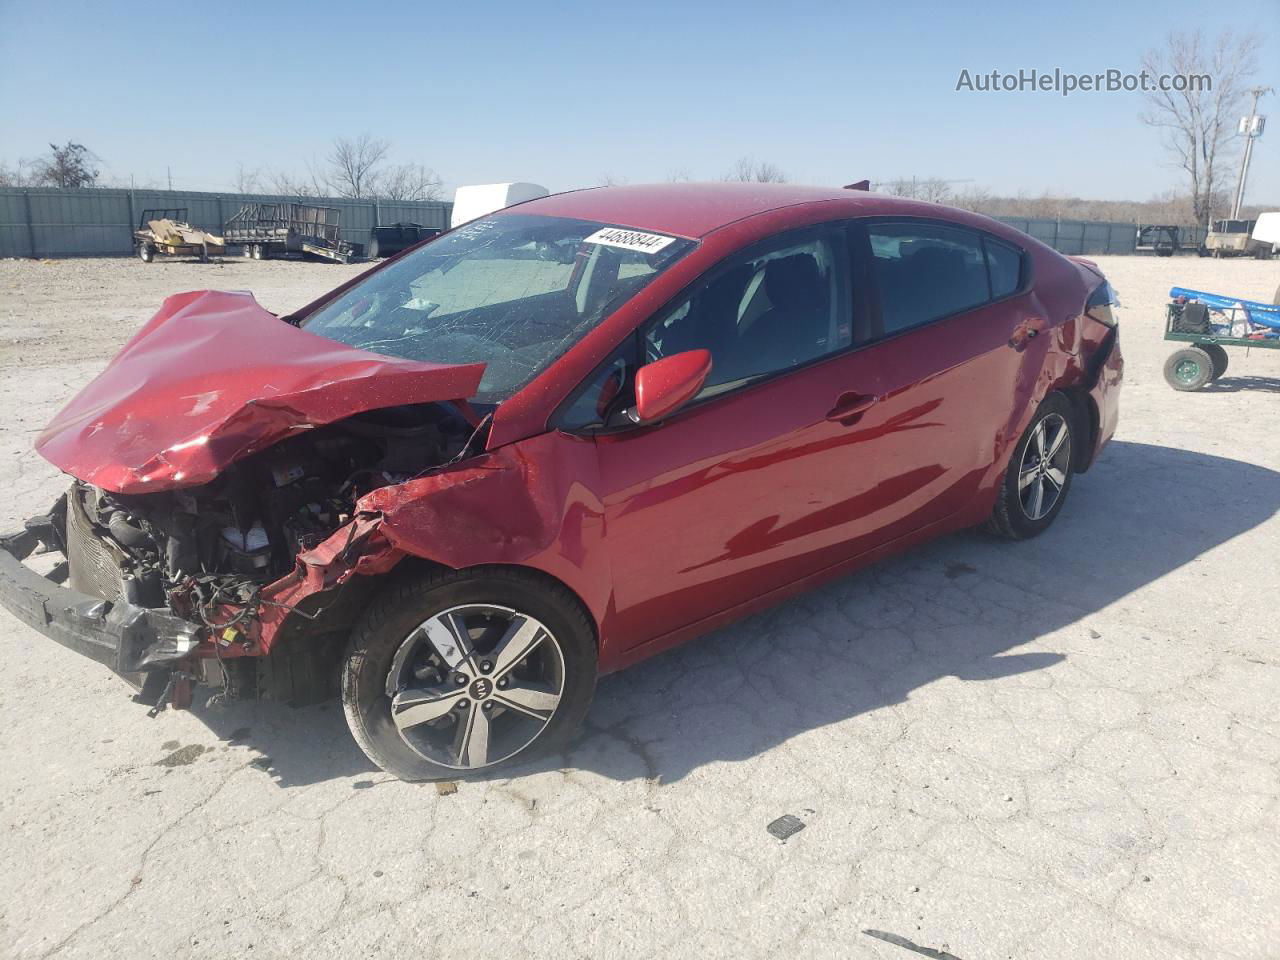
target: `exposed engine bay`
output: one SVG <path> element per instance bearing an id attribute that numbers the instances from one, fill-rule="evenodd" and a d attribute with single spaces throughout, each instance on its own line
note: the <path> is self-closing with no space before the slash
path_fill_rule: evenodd
<path id="1" fill-rule="evenodd" d="M 356 502 L 373 489 L 409 480 L 463 455 L 476 430 L 452 403 L 430 403 L 378 409 L 302 432 L 238 461 L 204 486 L 145 494 L 118 494 L 78 482 L 71 487 L 66 505 L 66 540 L 70 586 L 84 593 L 148 608 L 167 608 L 182 618 L 224 631 L 252 618 L 260 610 L 262 587 L 291 571 L 299 553 L 314 547 L 352 519 Z"/>

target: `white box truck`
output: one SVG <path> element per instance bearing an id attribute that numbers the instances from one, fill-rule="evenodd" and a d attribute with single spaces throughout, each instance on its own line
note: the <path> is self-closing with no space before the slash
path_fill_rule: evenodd
<path id="1" fill-rule="evenodd" d="M 450 225 L 453 228 L 497 210 L 522 202 L 547 196 L 549 192 L 545 187 L 532 183 L 512 182 L 461 186 L 456 189 L 454 199 Z"/>

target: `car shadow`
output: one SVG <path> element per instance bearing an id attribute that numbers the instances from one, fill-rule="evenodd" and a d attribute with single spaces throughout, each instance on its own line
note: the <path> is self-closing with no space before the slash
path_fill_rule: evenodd
<path id="1" fill-rule="evenodd" d="M 1232 393 L 1244 391 L 1280 393 L 1280 378 L 1256 376 L 1223 376 L 1217 380 L 1212 381 L 1200 388 L 1200 392 L 1209 393 Z"/>
<path id="2" fill-rule="evenodd" d="M 224 745 L 248 747 L 254 755 L 251 765 L 265 772 L 280 787 L 306 786 L 330 780 L 361 775 L 386 776 L 360 750 L 352 738 L 340 703 L 336 699 L 319 705 L 297 708 L 271 701 L 209 704 L 207 688 L 200 688 L 190 710 Z"/>
<path id="3" fill-rule="evenodd" d="M 1062 653 L 1016 649 L 1045 635 L 1077 623 L 1272 517 L 1280 507 L 1280 472 L 1240 461 L 1163 446 L 1114 441 L 1088 476 L 1076 477 L 1064 510 L 1051 530 L 1035 540 L 1011 544 L 975 531 L 951 535 L 824 586 L 599 682 L 583 735 L 565 751 L 503 771 L 499 780 L 559 768 L 585 770 L 620 780 L 677 781 L 706 764 L 747 759 L 812 730 L 906 701 L 914 690 L 947 677 L 979 683 L 1045 668 L 1066 659 Z M 273 704 L 236 704 L 197 711 L 220 737 L 229 740 L 238 728 L 250 730 L 237 738 L 271 759 L 261 763 L 283 787 L 376 771 L 352 742 L 337 702 L 299 710 Z"/>
<path id="4" fill-rule="evenodd" d="M 1075 478 L 1068 502 L 1051 530 L 1035 540 L 1014 544 L 973 531 L 946 537 L 838 580 L 673 651 L 601 680 L 584 736 L 563 755 L 525 768 L 563 765 L 625 780 L 641 776 L 667 783 L 677 781 L 705 764 L 747 759 L 806 732 L 907 700 L 914 690 L 947 676 L 977 683 L 1052 666 L 1065 658 L 1054 651 L 1017 652 L 1019 647 L 1085 619 L 1273 516 L 1280 507 L 1280 472 L 1226 458 L 1155 445 L 1115 441 L 1088 475 Z"/>

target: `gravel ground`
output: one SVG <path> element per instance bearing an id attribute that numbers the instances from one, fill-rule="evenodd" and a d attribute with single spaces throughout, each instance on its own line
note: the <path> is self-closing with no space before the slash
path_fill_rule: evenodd
<path id="1" fill-rule="evenodd" d="M 1280 274 L 1275 263 L 1106 257 L 1101 263 L 1120 292 L 1127 373 L 1119 435 L 1045 537 L 1017 546 L 959 534 L 833 584 L 601 683 L 586 733 L 568 752 L 506 778 L 442 789 L 398 783 L 370 766 L 352 743 L 336 705 L 297 710 L 262 704 L 147 717 L 112 675 L 0 614 L 0 861 L 0 951 L 12 957 L 366 956 L 380 951 L 445 956 L 645 957 L 1022 958 L 1263 958 L 1280 956 L 1279 656 L 1276 651 L 1280 558 L 1280 351 L 1232 351 L 1229 374 L 1210 391 L 1177 395 L 1163 383 L 1162 301 L 1172 283 L 1270 300 Z M 29 447 L 39 428 L 170 292 L 203 287 L 252 288 L 271 310 L 296 308 L 359 267 L 232 260 L 210 265 L 101 260 L 0 263 L 0 400 L 4 528 L 49 504 L 63 482 Z M 788 812 L 807 825 L 784 844 L 764 828 Z"/>

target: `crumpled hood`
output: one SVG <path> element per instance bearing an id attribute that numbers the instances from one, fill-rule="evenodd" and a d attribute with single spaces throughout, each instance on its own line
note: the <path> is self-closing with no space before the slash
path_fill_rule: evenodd
<path id="1" fill-rule="evenodd" d="M 118 493 L 140 493 L 205 484 L 234 461 L 273 445 L 289 435 L 367 411 L 404 404 L 466 399 L 476 393 L 485 365 L 443 365 L 405 360 L 367 352 L 301 330 L 268 313 L 248 292 L 197 291 L 170 296 L 156 315 L 127 343 L 101 374 L 85 387 L 48 425 L 35 443 L 38 452 L 57 467 L 81 480 Z"/>

